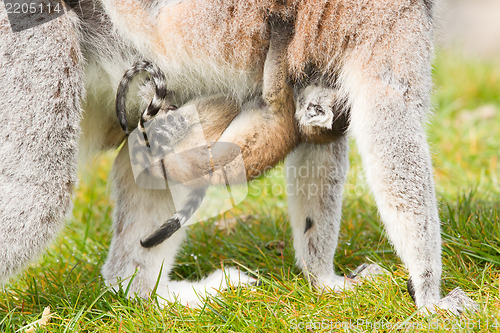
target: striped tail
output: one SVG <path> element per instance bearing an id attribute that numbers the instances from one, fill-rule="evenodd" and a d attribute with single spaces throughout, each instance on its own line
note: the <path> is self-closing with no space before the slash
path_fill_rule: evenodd
<path id="1" fill-rule="evenodd" d="M 206 194 L 206 188 L 193 190 L 190 194 L 187 201 L 182 209 L 173 215 L 173 217 L 168 220 L 156 231 L 144 240 L 141 240 L 141 245 L 145 248 L 151 248 L 160 244 L 164 241 L 169 238 L 185 224 L 194 214 L 201 205 Z"/>
<path id="2" fill-rule="evenodd" d="M 137 61 L 130 69 L 126 71 L 117 89 L 116 104 L 116 112 L 119 123 L 123 130 L 128 134 L 130 133 L 128 129 L 128 124 L 126 116 L 126 96 L 131 82 L 135 76 L 142 72 L 146 72 L 150 74 L 150 78 L 153 82 L 155 86 L 155 94 L 151 102 L 141 116 L 140 125 L 144 129 L 144 123 L 149 120 L 157 114 L 166 100 L 168 95 L 168 92 L 166 88 L 166 79 L 164 74 L 159 67 L 147 61 Z"/>

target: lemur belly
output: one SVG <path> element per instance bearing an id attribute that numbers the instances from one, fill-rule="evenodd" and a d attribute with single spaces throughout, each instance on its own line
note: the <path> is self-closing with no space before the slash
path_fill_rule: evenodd
<path id="1" fill-rule="evenodd" d="M 197 5 L 193 7 L 193 1 L 183 1 L 176 5 L 162 7 L 157 16 L 138 9 L 136 1 L 124 1 L 102 1 L 103 5 L 116 30 L 103 32 L 101 22 L 88 20 L 84 22 L 88 30 L 103 35 L 118 36 L 124 43 L 119 47 L 113 38 L 102 37 L 105 41 L 94 47 L 90 47 L 86 71 L 86 86 L 85 115 L 82 125 L 84 150 L 95 151 L 118 145 L 124 139 L 116 120 L 114 105 L 114 96 L 120 80 L 125 70 L 140 58 L 152 60 L 159 65 L 167 76 L 167 88 L 175 93 L 175 103 L 181 105 L 196 97 L 218 94 L 228 95 L 240 100 L 261 93 L 263 64 L 268 45 L 267 24 L 264 17 L 253 23 L 250 29 L 238 26 L 237 22 L 222 24 L 218 24 L 213 16 L 210 22 L 199 23 L 207 11 L 217 10 L 211 1 L 196 1 Z M 101 11 L 89 5 L 87 11 Z M 134 111 L 132 101 L 129 107 Z M 100 52 L 92 52 L 96 48 Z"/>

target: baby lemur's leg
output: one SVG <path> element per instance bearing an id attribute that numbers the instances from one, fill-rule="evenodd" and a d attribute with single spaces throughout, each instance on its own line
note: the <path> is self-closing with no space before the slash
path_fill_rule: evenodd
<path id="1" fill-rule="evenodd" d="M 77 180 L 76 170 L 81 112 L 81 99 L 84 94 L 83 83 L 83 59 L 80 49 L 78 29 L 74 26 L 74 14 L 68 13 L 42 25 L 29 25 L 29 29 L 12 33 L 4 3 L 0 3 L 0 108 L 2 116 L 0 140 L 0 285 L 44 251 L 60 230 L 64 227 L 65 217 L 71 213 L 71 203 L 73 188 Z M 13 15 L 14 23 L 31 22 L 34 18 L 27 14 Z"/>
<path id="2" fill-rule="evenodd" d="M 254 281 L 235 269 L 218 270 L 208 277 L 197 282 L 179 281 L 170 281 L 169 276 L 178 250 L 185 236 L 185 230 L 180 230 L 161 244 L 151 249 L 146 249 L 141 246 L 140 240 L 156 230 L 158 226 L 157 222 L 165 220 L 171 216 L 175 210 L 169 191 L 159 190 L 147 190 L 139 188 L 134 180 L 129 157 L 128 143 L 125 143 L 114 163 L 112 173 L 113 195 L 116 205 L 114 212 L 114 233 L 108 257 L 102 271 L 106 283 L 116 287 L 121 286 L 124 291 L 129 287 L 129 296 L 136 294 L 141 297 L 147 297 L 158 282 L 157 294 L 161 297 L 160 302 L 177 300 L 185 305 L 198 306 L 201 301 L 196 294 L 202 298 L 208 294 L 214 295 L 217 291 L 225 288 L 228 282 L 232 285 Z"/>
<path id="3" fill-rule="evenodd" d="M 211 161 L 198 155 L 204 152 L 194 152 L 191 159 L 188 154 L 182 159 L 177 160 L 173 159 L 167 162 L 168 175 L 173 179 L 180 182 L 185 182 L 199 178 L 204 181 L 200 176 L 210 172 L 214 165 L 223 166 L 228 164 L 234 157 L 232 152 L 227 152 L 227 147 L 237 146 L 243 158 L 248 180 L 257 177 L 267 168 L 275 165 L 284 158 L 299 143 L 299 131 L 294 117 L 295 107 L 292 89 L 288 82 L 288 68 L 286 58 L 286 52 L 293 30 L 293 26 L 277 18 L 272 20 L 270 44 L 264 67 L 263 80 L 263 99 L 255 98 L 240 105 L 229 98 L 222 96 L 197 99 L 168 114 L 160 115 L 156 118 L 161 120 L 170 116 L 175 118 L 184 114 L 198 114 L 208 142 L 217 141 L 211 147 Z M 225 184 L 225 179 L 212 178 L 203 184 Z M 186 134 L 186 140 L 189 141 L 190 135 Z"/>
<path id="4" fill-rule="evenodd" d="M 348 55 L 342 70 L 342 83 L 351 103 L 351 123 L 350 128 L 356 139 L 366 172 L 367 180 L 374 194 L 381 218 L 385 225 L 387 233 L 398 254 L 408 269 L 418 307 L 431 307 L 439 301 L 439 288 L 441 272 L 441 248 L 440 225 L 434 187 L 432 165 L 424 127 L 425 118 L 430 109 L 432 42 L 433 36 L 428 11 L 422 3 L 416 3 L 408 8 L 407 13 L 387 28 L 388 33 L 373 40 L 368 33 L 364 42 Z M 406 35 L 394 39 L 403 30 Z"/>
<path id="5" fill-rule="evenodd" d="M 298 127 L 294 117 L 295 107 L 292 89 L 288 82 L 288 64 L 286 60 L 286 52 L 293 30 L 292 25 L 277 19 L 270 23 L 272 27 L 270 45 L 264 67 L 263 88 L 263 98 L 268 108 L 255 110 L 253 105 L 248 106 L 235 120 L 218 141 L 236 143 L 241 149 L 248 179 L 260 176 L 265 169 L 273 166 L 283 159 L 295 148 L 299 141 Z"/>

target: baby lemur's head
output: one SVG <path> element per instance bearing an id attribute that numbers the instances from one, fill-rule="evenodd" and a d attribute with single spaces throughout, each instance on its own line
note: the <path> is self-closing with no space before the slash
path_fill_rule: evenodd
<path id="1" fill-rule="evenodd" d="M 301 127 L 306 126 L 316 126 L 331 129 L 333 124 L 335 109 L 336 111 L 338 100 L 337 96 L 338 90 L 319 85 L 311 85 L 299 90 L 296 94 L 296 112 L 295 116 Z"/>

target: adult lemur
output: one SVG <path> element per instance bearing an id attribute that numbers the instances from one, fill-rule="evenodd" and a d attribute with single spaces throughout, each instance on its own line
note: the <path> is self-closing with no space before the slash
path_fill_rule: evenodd
<path id="1" fill-rule="evenodd" d="M 370 185 L 387 232 L 398 254 L 408 269 L 417 306 L 430 308 L 438 303 L 441 268 L 440 230 L 430 156 L 423 125 L 430 106 L 432 48 L 435 2 L 427 0 L 250 0 L 246 1 L 228 0 L 102 0 L 102 4 L 97 2 L 82 1 L 77 10 L 43 25 L 17 33 L 11 32 L 4 5 L 0 4 L 0 107 L 6 111 L 0 135 L 2 161 L 0 165 L 0 278 L 6 279 L 44 249 L 60 228 L 65 214 L 69 211 L 71 194 L 76 179 L 75 168 L 78 137 L 82 130 L 82 146 L 101 150 L 118 146 L 125 139 L 114 113 L 114 91 L 123 72 L 136 58 L 147 58 L 158 64 L 167 75 L 168 89 L 175 92 L 174 104 L 183 105 L 197 96 L 221 94 L 232 97 L 237 104 L 259 103 L 262 90 L 262 74 L 269 41 L 268 17 L 275 14 L 293 23 L 294 31 L 287 52 L 287 72 L 297 85 L 307 86 L 313 74 L 339 89 L 347 103 L 350 120 L 349 131 L 356 139 Z M 134 275 L 129 291 L 145 297 L 156 284 L 159 273 L 163 271 L 157 290 L 160 296 L 190 304 L 199 302 L 196 293 L 213 293 L 227 278 L 236 283 L 251 280 L 235 270 L 219 271 L 201 281 L 193 283 L 170 281 L 168 275 L 185 233 L 183 229 L 154 249 L 143 249 L 139 242 L 174 212 L 167 191 L 142 190 L 134 183 L 126 143 L 115 160 L 112 175 L 115 201 L 114 235 L 103 273 L 106 282 L 111 284 Z M 288 172 L 290 214 L 297 263 L 316 286 L 342 290 L 346 284 L 345 278 L 334 274 L 333 260 L 339 229 L 343 186 L 348 165 L 346 136 L 340 131 L 327 145 L 301 144 L 287 157 L 288 170 L 307 169 L 307 173 Z M 272 165 L 290 153 L 283 148 L 291 138 L 281 125 L 284 118 L 278 113 L 256 114 L 242 110 L 221 136 L 219 140 L 236 143 L 251 165 Z M 314 183 L 323 191 L 313 197 L 298 189 Z M 87 94 L 83 100 L 84 118 L 79 124 L 84 80 Z M 138 110 L 128 116 L 138 119 Z M 328 170 L 318 174 L 313 168 Z M 282 152 L 281 156 L 266 152 Z"/>

